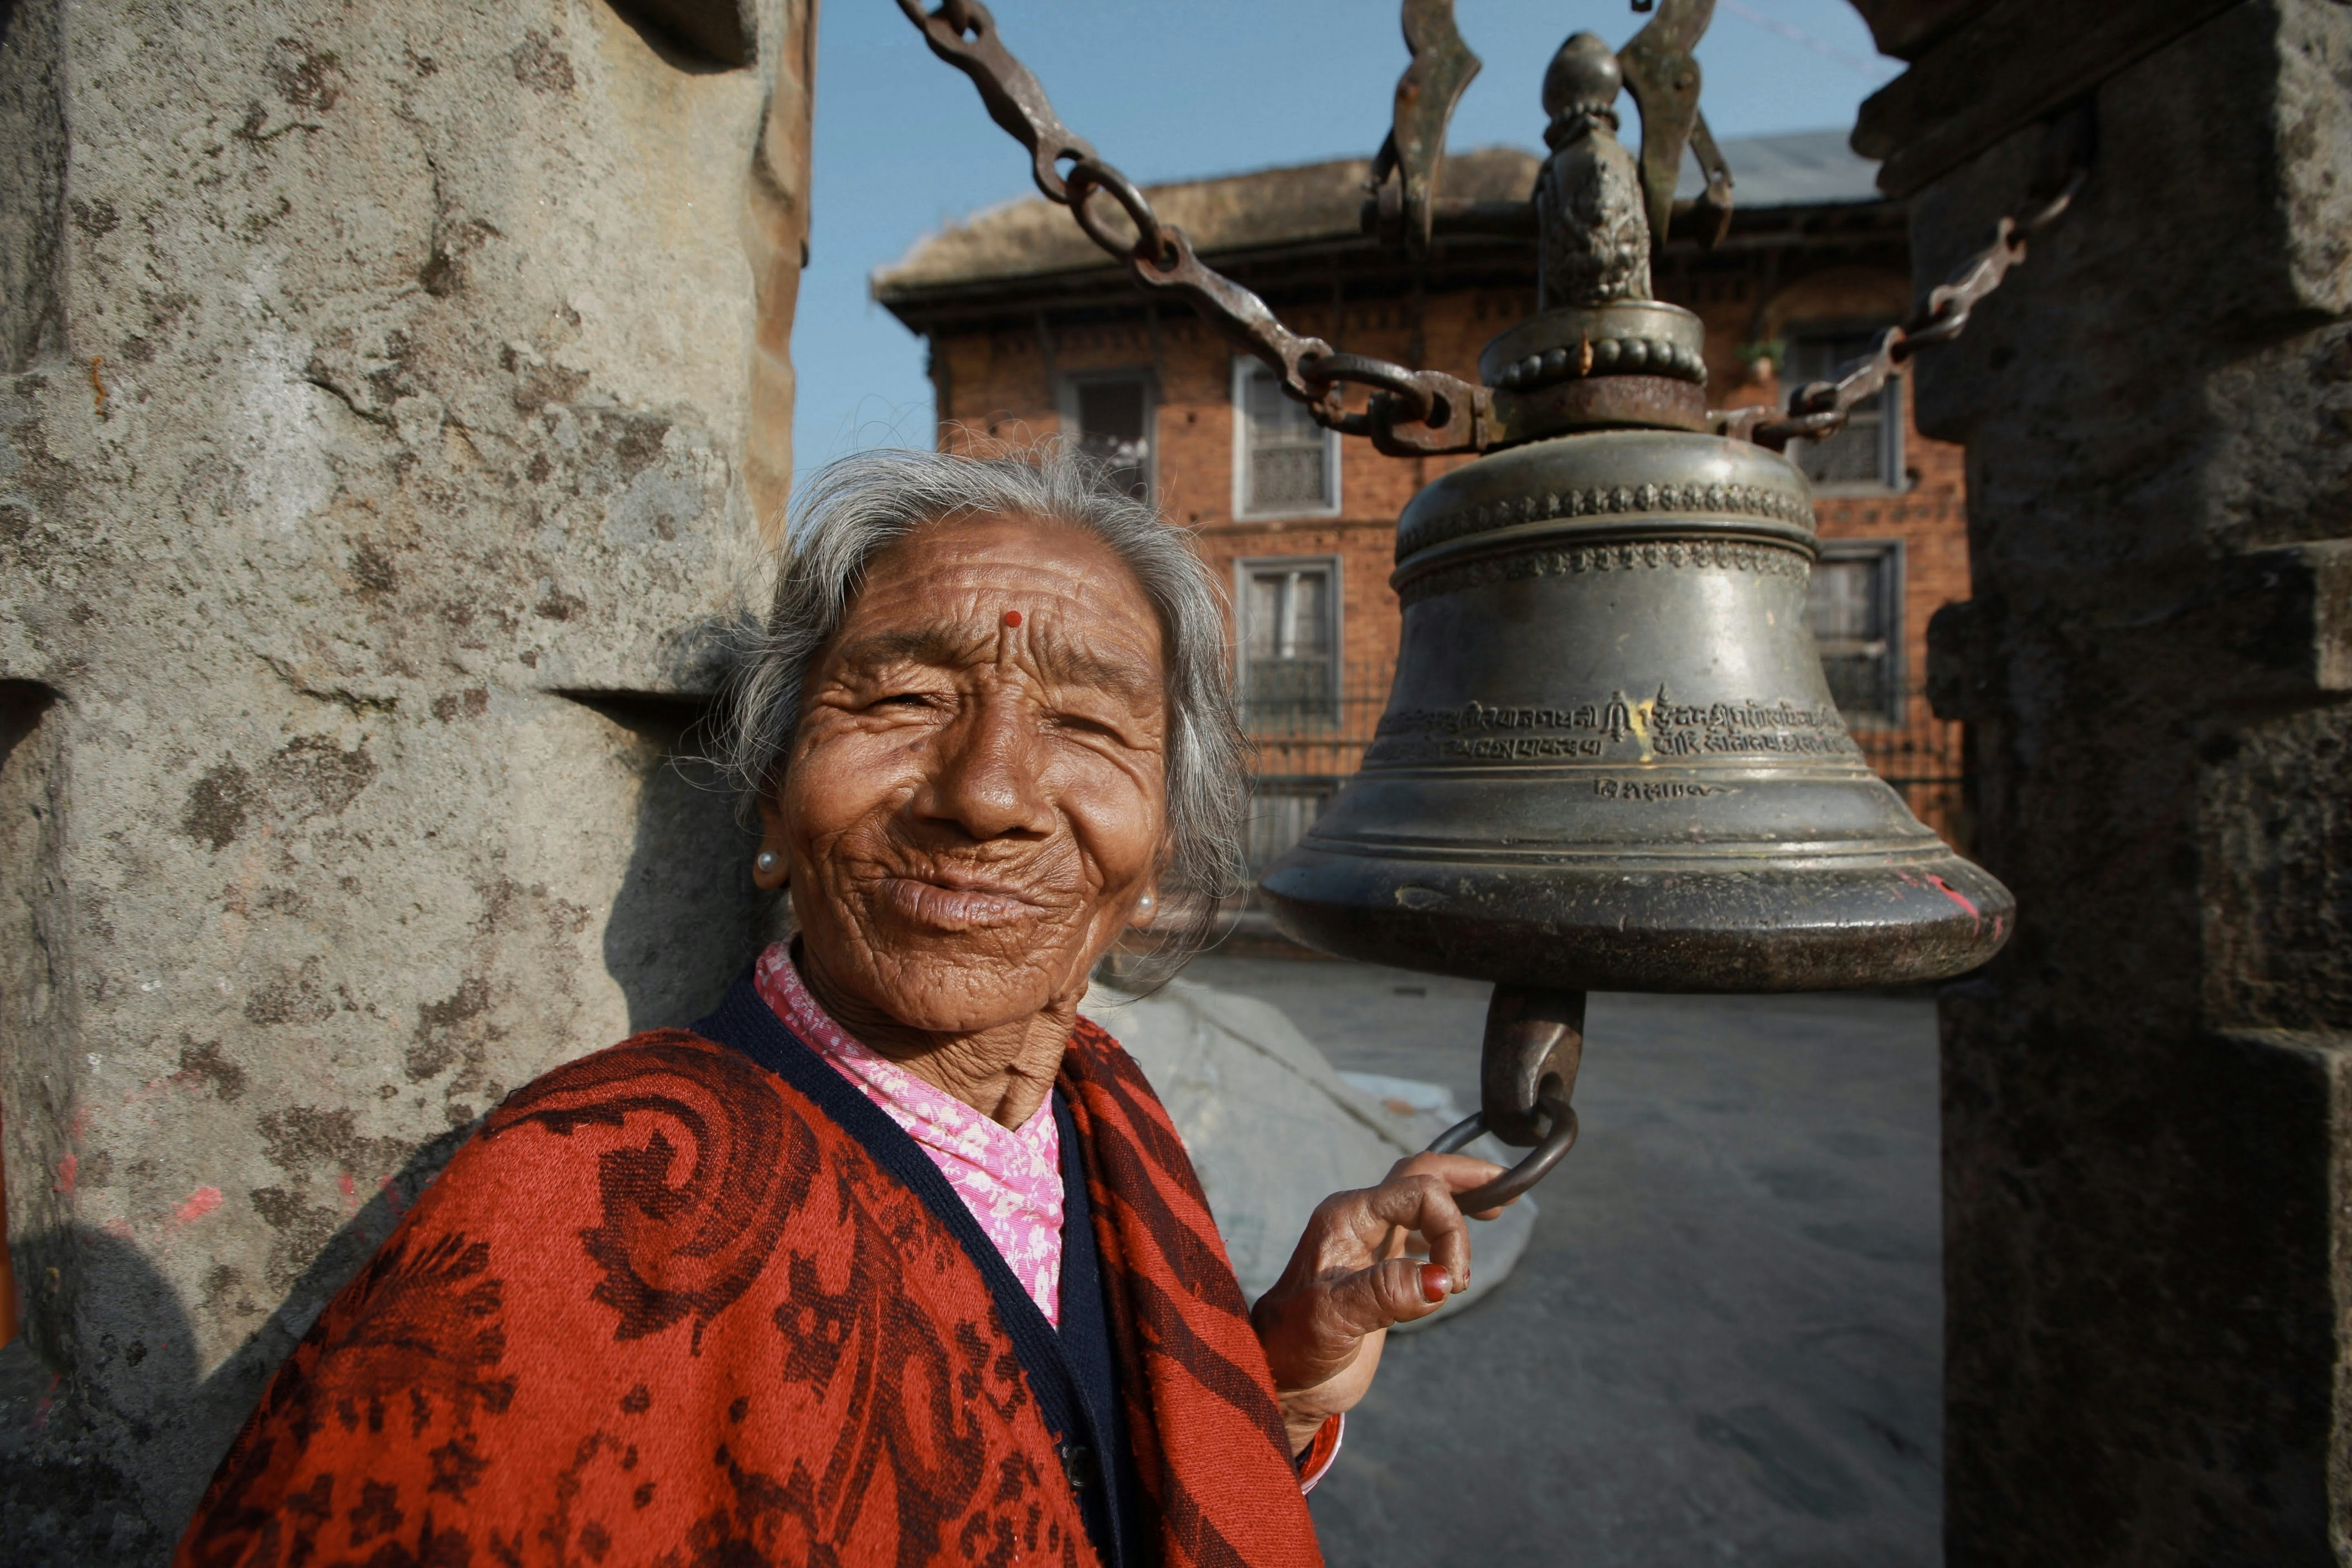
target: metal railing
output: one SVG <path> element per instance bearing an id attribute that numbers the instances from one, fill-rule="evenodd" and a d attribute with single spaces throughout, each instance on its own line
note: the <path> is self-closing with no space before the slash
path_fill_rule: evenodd
<path id="1" fill-rule="evenodd" d="M 1347 664 L 1335 686 L 1328 664 L 1315 669 L 1319 679 L 1300 679 L 1303 671 L 1282 668 L 1271 672 L 1253 671 L 1244 685 L 1241 707 L 1244 727 L 1256 745 L 1255 777 L 1261 781 L 1332 781 L 1350 775 L 1359 768 L 1384 710 L 1394 669 L 1392 662 Z"/>
<path id="2" fill-rule="evenodd" d="M 1328 672 L 1313 682 L 1292 679 L 1262 684 L 1242 702 L 1244 726 L 1255 744 L 1248 871 L 1253 879 L 1300 835 L 1345 779 L 1359 769 L 1386 706 L 1393 664 L 1349 664 L 1334 688 Z M 1962 854 L 1969 851 L 1973 829 L 1966 802 L 1966 763 L 1962 724 L 1934 719 L 1923 691 L 1907 689 L 1900 703 L 1877 704 L 1881 717 L 1853 715 L 1849 731 L 1871 767 L 1902 795 L 1912 812 Z"/>

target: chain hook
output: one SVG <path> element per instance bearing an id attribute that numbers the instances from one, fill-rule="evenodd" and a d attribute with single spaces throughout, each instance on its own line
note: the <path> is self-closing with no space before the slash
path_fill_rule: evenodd
<path id="1" fill-rule="evenodd" d="M 1496 984 L 1490 999 L 1482 1049 L 1481 1110 L 1445 1131 L 1430 1146 L 1433 1152 L 1454 1152 L 1482 1133 L 1490 1132 L 1506 1144 L 1533 1148 L 1534 1152 L 1495 1180 L 1456 1196 L 1457 1205 L 1467 1214 L 1497 1207 L 1535 1185 L 1574 1146 L 1579 1122 L 1570 1102 L 1581 1057 L 1586 994 L 1580 991 Z"/>
<path id="2" fill-rule="evenodd" d="M 1300 374 L 1311 393 L 1328 387 L 1335 390 L 1341 382 L 1372 386 L 1396 399 L 1394 421 L 1444 423 L 1439 411 L 1440 395 L 1427 384 L 1427 374 L 1391 362 L 1352 353 L 1331 353 L 1300 363 Z"/>

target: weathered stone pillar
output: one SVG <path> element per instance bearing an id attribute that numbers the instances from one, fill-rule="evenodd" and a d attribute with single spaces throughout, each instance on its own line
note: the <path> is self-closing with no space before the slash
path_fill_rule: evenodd
<path id="1" fill-rule="evenodd" d="M 473 1123 L 509 1087 L 640 1026 L 688 1021 L 746 957 L 757 913 L 729 802 L 672 763 L 721 668 L 720 626 L 759 585 L 759 535 L 745 454 L 772 503 L 790 466 L 787 335 L 804 237 L 811 0 L 541 0 L 354 5 L 322 0 L 21 0 L 0 17 L 0 1078 L 9 1231 L 30 1342 L 0 1355 L 0 1536 L 11 1562 L 146 1562 L 166 1549 L 264 1376 Z"/>
<path id="2" fill-rule="evenodd" d="M 2095 86 L 2097 155 L 2089 188 L 1956 343 L 1917 362 L 1920 426 L 1968 446 L 1974 599 L 1934 627 L 1939 707 L 1976 722 L 1983 858 L 2019 898 L 2018 934 L 1990 971 L 1944 1000 L 1948 1559 L 1951 1564 L 2294 1565 L 2352 1561 L 2347 1352 L 2352 1350 L 2352 8 L 2333 0 L 2244 0 Z M 1934 183 L 1917 205 L 1914 241 L 1924 281 L 1937 278 L 2023 199 L 2042 136 L 2025 129 Z"/>

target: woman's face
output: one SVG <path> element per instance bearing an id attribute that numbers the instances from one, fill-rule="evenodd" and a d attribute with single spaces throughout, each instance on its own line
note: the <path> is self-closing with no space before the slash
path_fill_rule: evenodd
<path id="1" fill-rule="evenodd" d="M 1019 1021 L 1082 990 L 1093 963 L 1131 920 L 1167 861 L 1164 781 L 1165 690 L 1160 621 L 1134 576 L 1106 545 L 1075 530 L 995 516 L 930 525 L 875 559 L 841 628 L 813 662 L 783 785 L 765 805 L 766 846 L 782 854 L 808 957 L 829 982 L 912 1028 L 962 1033 Z"/>

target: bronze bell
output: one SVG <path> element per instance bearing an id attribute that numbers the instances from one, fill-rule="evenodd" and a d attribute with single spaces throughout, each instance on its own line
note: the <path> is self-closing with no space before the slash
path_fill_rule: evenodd
<path id="1" fill-rule="evenodd" d="M 1404 615 L 1399 661 L 1386 711 L 1360 772 L 1260 885 L 1276 923 L 1306 943 L 1349 958 L 1497 982 L 1488 1028 L 1483 1124 L 1508 1142 L 1545 1149 L 1470 1206 L 1524 1188 L 1568 1147 L 1584 991 L 1759 992 L 1889 984 L 1948 978 L 1985 962 L 2009 934 L 2014 901 L 1997 879 L 1947 847 L 1867 766 L 1834 706 L 1804 613 L 1816 533 L 1807 479 L 1780 453 L 1708 432 L 1698 318 L 1649 297 L 1649 232 L 1670 206 L 1614 135 L 1620 66 L 1589 32 L 1563 45 L 1544 82 L 1551 153 L 1534 192 L 1541 277 L 1538 315 L 1497 336 L 1480 357 L 1501 440 L 1418 492 L 1400 518 L 1393 578 Z"/>

